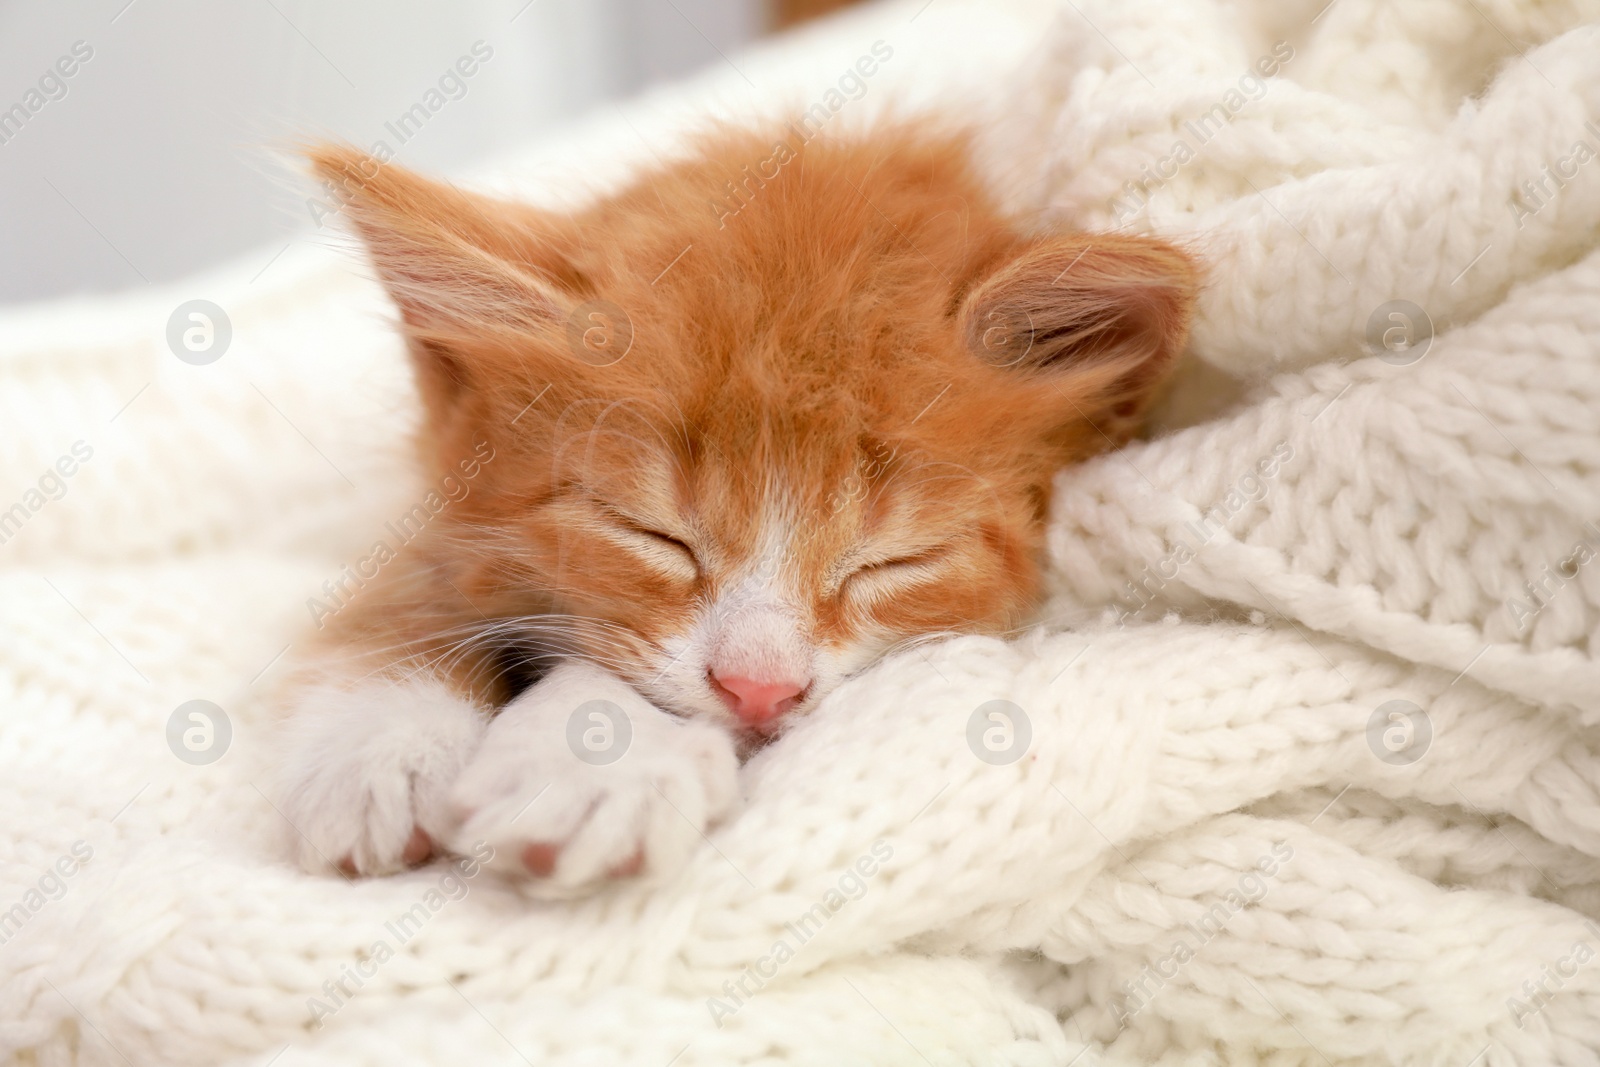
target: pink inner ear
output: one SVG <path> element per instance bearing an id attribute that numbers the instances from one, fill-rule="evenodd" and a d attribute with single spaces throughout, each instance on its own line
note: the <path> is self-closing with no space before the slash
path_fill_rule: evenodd
<path id="1" fill-rule="evenodd" d="M 1186 339 L 1197 287 L 1195 265 L 1182 251 L 1155 239 L 1106 234 L 1074 236 L 1035 243 L 980 284 L 969 297 L 964 310 L 969 346 L 985 361 L 1022 372 L 1049 373 L 1090 392 L 1108 393 L 1113 403 L 1124 404 L 1129 393 L 1143 393 L 1161 380 Z"/>
<path id="2" fill-rule="evenodd" d="M 577 275 L 560 252 L 561 241 L 540 227 L 557 225 L 531 209 L 472 194 L 409 172 L 391 162 L 380 162 L 353 148 L 325 145 L 309 154 L 316 173 L 337 190 L 342 210 L 365 245 L 379 275 L 415 334 L 479 336 L 499 330 L 535 330 L 563 324 L 568 303 L 557 283 Z"/>

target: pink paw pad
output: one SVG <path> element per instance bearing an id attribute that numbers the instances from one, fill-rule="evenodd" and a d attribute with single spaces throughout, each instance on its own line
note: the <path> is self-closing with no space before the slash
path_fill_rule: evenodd
<path id="1" fill-rule="evenodd" d="M 559 846 L 537 843 L 525 845 L 520 856 L 522 864 L 529 873 L 537 877 L 547 877 L 553 873 L 559 856 Z"/>

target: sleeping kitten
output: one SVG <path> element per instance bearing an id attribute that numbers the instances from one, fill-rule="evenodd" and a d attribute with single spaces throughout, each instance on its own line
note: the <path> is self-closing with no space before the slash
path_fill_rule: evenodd
<path id="1" fill-rule="evenodd" d="M 793 127 L 708 135 L 693 155 L 570 217 L 467 193 L 338 146 L 312 153 L 398 307 L 425 413 L 418 450 L 429 485 L 466 475 L 472 490 L 446 507 L 328 623 L 318 654 L 299 671 L 280 791 L 306 866 L 379 874 L 482 840 L 538 894 L 582 893 L 612 877 L 668 875 L 735 800 L 737 762 L 899 641 L 945 631 L 1006 633 L 1025 621 L 1036 600 L 1043 529 L 1055 470 L 1126 439 L 1184 343 L 1197 279 L 1186 255 L 1152 238 L 1066 232 L 1028 235 L 997 213 L 971 170 L 964 140 L 883 125 L 864 137 L 801 139 Z M 613 762 L 590 751 L 593 730 L 623 754 Z"/>

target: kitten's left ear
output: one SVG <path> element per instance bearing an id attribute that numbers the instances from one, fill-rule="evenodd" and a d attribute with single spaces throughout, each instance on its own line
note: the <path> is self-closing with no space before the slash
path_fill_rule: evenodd
<path id="1" fill-rule="evenodd" d="M 960 309 L 960 324 L 971 352 L 984 361 L 1050 387 L 1061 396 L 1061 409 L 1069 420 L 1073 414 L 1069 404 L 1119 443 L 1131 435 L 1158 385 L 1167 377 L 1186 341 L 1198 285 L 1197 267 L 1183 251 L 1157 239 L 1113 234 L 1082 234 L 1034 241 L 973 287 Z"/>
<path id="2" fill-rule="evenodd" d="M 565 340 L 568 311 L 579 303 L 591 283 L 575 264 L 579 242 L 564 222 L 532 208 L 458 190 L 347 146 L 325 145 L 308 151 L 309 162 L 337 201 L 341 213 L 364 244 L 378 276 L 399 308 L 424 408 L 436 428 L 451 424 L 466 398 L 502 396 L 506 383 L 528 380 L 533 362 L 543 356 L 546 381 L 582 373 L 583 367 L 570 356 Z"/>
<path id="3" fill-rule="evenodd" d="M 479 339 L 499 331 L 537 331 L 564 324 L 568 308 L 581 298 L 573 295 L 587 284 L 570 259 L 575 241 L 563 233 L 556 219 L 528 207 L 462 191 L 346 146 L 329 144 L 313 148 L 307 153 L 316 175 L 326 183 L 368 251 L 381 280 L 395 300 L 411 335 L 448 342 L 454 338 Z"/>

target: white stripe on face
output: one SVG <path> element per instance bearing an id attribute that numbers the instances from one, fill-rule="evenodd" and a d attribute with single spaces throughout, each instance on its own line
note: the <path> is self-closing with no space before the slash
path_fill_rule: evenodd
<path id="1" fill-rule="evenodd" d="M 808 610 L 795 569 L 794 525 L 771 508 L 764 519 L 759 552 L 736 580 L 728 584 L 697 621 L 708 635 L 706 666 L 719 676 L 734 676 L 766 681 L 808 682 L 812 674 L 815 649 L 809 634 Z"/>

